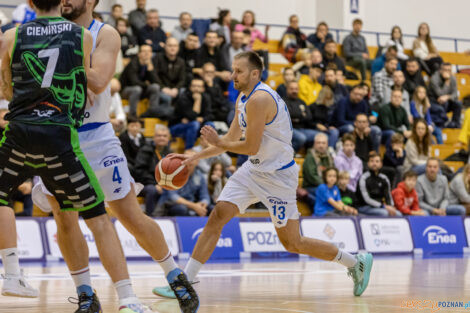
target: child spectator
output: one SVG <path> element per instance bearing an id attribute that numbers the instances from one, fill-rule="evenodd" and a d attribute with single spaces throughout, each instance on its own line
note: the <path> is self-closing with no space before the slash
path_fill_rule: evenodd
<path id="1" fill-rule="evenodd" d="M 404 148 L 404 137 L 399 133 L 395 133 L 391 138 L 391 144 L 386 147 L 386 151 L 384 157 L 383 163 L 384 167 L 383 166 L 382 172 L 387 175 L 392 183 L 392 188 L 400 182 L 403 171 L 403 166 L 405 159 L 406 155 L 406 151 Z"/>
<path id="2" fill-rule="evenodd" d="M 429 130 L 436 138 L 438 144 L 443 144 L 442 134 L 442 130 L 433 123 L 430 112 L 431 105 L 428 96 L 427 98 L 426 88 L 422 86 L 417 86 L 414 93 L 412 97 L 412 101 L 410 103 L 410 110 L 414 120 L 416 118 L 421 118 L 425 119 L 428 125 Z"/>
<path id="3" fill-rule="evenodd" d="M 350 177 L 349 172 L 345 171 L 340 171 L 338 175 L 338 182 L 337 184 L 340 191 L 341 197 L 342 202 L 347 205 L 353 207 L 357 207 L 357 200 L 356 193 L 352 191 L 347 187 L 350 181 Z M 357 211 L 356 209 L 356 213 L 357 215 Z"/>
<path id="4" fill-rule="evenodd" d="M 362 174 L 363 170 L 363 165 L 361 159 L 355 155 L 355 137 L 351 134 L 345 134 L 342 138 L 342 148 L 337 155 L 334 160 L 335 166 L 339 171 L 347 171 L 350 175 L 350 180 L 348 186 L 349 189 L 356 192 L 357 184 Z"/>
<path id="5" fill-rule="evenodd" d="M 425 211 L 420 209 L 419 205 L 418 196 L 415 188 L 417 181 L 417 175 L 414 171 L 409 171 L 404 174 L 404 181 L 399 183 L 396 189 L 392 190 L 392 196 L 396 207 L 403 215 L 424 216 L 430 215 Z"/>
<path id="6" fill-rule="evenodd" d="M 216 160 L 211 166 L 208 175 L 208 190 L 211 198 L 211 202 L 210 207 L 213 208 L 217 202 L 217 200 L 221 192 L 227 181 L 226 174 L 225 176 L 226 170 L 224 164 L 220 161 Z"/>

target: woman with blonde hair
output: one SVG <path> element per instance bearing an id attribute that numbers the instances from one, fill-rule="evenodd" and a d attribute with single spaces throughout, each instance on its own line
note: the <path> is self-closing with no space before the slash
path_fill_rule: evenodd
<path id="1" fill-rule="evenodd" d="M 412 97 L 412 101 L 410 103 L 410 111 L 413 119 L 420 118 L 425 119 L 428 125 L 429 130 L 436 138 L 438 144 L 443 144 L 442 134 L 442 130 L 434 124 L 431 117 L 430 110 L 431 105 L 426 93 L 426 88 L 422 86 L 418 86 L 415 91 Z"/>
<path id="2" fill-rule="evenodd" d="M 462 173 L 457 174 L 452 180 L 449 187 L 450 191 L 450 195 L 449 204 L 459 204 L 465 206 L 467 215 L 470 215 L 470 164 L 466 164 L 464 168 Z"/>
<path id="3" fill-rule="evenodd" d="M 420 23 L 418 30 L 418 34 L 417 38 L 413 41 L 413 55 L 420 60 L 421 65 L 424 71 L 425 70 L 427 74 L 431 76 L 434 72 L 438 70 L 443 62 L 442 58 L 439 56 L 438 51 L 434 44 L 430 35 L 430 29 L 428 23 Z"/>
<path id="4" fill-rule="evenodd" d="M 316 126 L 315 130 L 317 133 L 321 132 L 326 134 L 328 137 L 328 146 L 335 148 L 337 142 L 339 137 L 339 130 L 331 125 L 331 117 L 335 108 L 334 94 L 332 90 L 329 86 L 325 85 L 321 90 L 316 100 L 313 104 L 309 106 L 313 117 L 313 122 Z"/>

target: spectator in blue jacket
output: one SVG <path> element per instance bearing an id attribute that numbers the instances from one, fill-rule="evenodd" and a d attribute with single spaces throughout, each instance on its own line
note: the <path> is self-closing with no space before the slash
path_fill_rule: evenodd
<path id="1" fill-rule="evenodd" d="M 428 125 L 429 130 L 436 138 L 438 144 L 443 144 L 442 132 L 441 128 L 438 127 L 433 123 L 430 111 L 431 106 L 428 96 L 427 98 L 426 88 L 422 86 L 417 86 L 413 95 L 412 100 L 410 103 L 410 109 L 413 119 L 420 118 L 425 119 Z"/>
<path id="2" fill-rule="evenodd" d="M 326 41 L 327 40 L 332 40 L 333 38 L 332 34 L 330 33 L 329 32 L 328 26 L 325 22 L 321 22 L 317 25 L 316 32 L 312 34 L 307 37 L 307 41 L 311 43 L 313 46 L 321 51 L 323 51 Z"/>
<path id="3" fill-rule="evenodd" d="M 385 65 L 387 59 L 396 58 L 397 58 L 397 47 L 395 46 L 390 46 L 385 53 L 376 58 L 372 63 L 371 70 L 371 76 L 383 69 Z M 397 70 L 401 70 L 401 66 L 398 62 L 397 69 Z"/>

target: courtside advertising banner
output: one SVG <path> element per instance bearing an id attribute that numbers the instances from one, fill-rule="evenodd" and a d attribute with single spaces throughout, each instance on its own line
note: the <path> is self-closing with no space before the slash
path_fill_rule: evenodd
<path id="1" fill-rule="evenodd" d="M 274 226 L 272 222 L 240 222 L 240 227 L 244 250 L 246 252 L 286 252 L 285 248 L 284 248 L 279 239 Z"/>
<path id="2" fill-rule="evenodd" d="M 360 218 L 360 225 L 365 249 L 369 252 L 379 253 L 396 252 L 413 252 L 413 243 L 409 225 L 407 220 L 402 218 Z"/>
<path id="3" fill-rule="evenodd" d="M 447 216 L 443 217 L 439 216 L 430 216 L 428 217 L 409 217 L 409 220 L 415 245 L 415 248 L 422 248 L 424 253 L 463 253 L 463 248 L 467 246 L 467 242 L 463 225 L 463 219 L 459 216 Z"/>
<path id="4" fill-rule="evenodd" d="M 20 259 L 27 260 L 38 260 L 44 258 L 45 251 L 42 239 L 40 226 L 38 221 L 30 219 L 16 219 L 17 232 L 17 236 L 18 254 Z"/>
<path id="5" fill-rule="evenodd" d="M 137 242 L 134 236 L 128 232 L 122 224 L 116 219 L 115 225 L 117 233 L 122 245 L 125 257 L 150 257 L 148 253 L 143 249 L 140 246 Z M 177 256 L 179 252 L 179 246 L 178 239 L 175 226 L 173 220 L 163 219 L 154 220 L 160 227 L 164 235 L 166 241 L 171 252 L 173 256 Z"/>
<path id="6" fill-rule="evenodd" d="M 349 219 L 327 219 L 324 218 L 320 219 L 303 219 L 301 222 L 301 228 L 304 236 L 330 242 L 339 248 L 349 252 L 358 252 L 359 246 L 356 228 L 353 220 Z"/>
<path id="7" fill-rule="evenodd" d="M 239 222 L 239 218 L 234 218 L 224 226 L 222 233 L 217 243 L 217 245 L 211 257 L 213 259 L 220 259 L 239 258 L 243 248 L 241 242 Z M 193 249 L 207 222 L 208 218 L 206 217 L 200 217 L 196 218 L 192 217 L 177 217 L 176 221 L 179 231 L 182 247 L 182 251 L 186 253 L 192 253 Z"/>

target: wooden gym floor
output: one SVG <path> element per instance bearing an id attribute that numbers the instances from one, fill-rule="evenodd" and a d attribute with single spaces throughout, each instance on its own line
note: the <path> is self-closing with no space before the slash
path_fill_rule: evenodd
<path id="1" fill-rule="evenodd" d="M 455 308 L 451 309 L 426 307 L 419 308 L 417 302 L 409 307 L 405 307 L 405 301 L 462 301 L 466 304 L 470 299 L 470 274 L 467 269 L 469 262 L 469 258 L 450 258 L 416 259 L 406 256 L 401 257 L 376 257 L 369 287 L 361 297 L 353 297 L 352 292 L 352 281 L 346 276 L 346 270 L 337 264 L 311 260 L 284 262 L 213 263 L 205 266 L 199 277 L 200 282 L 196 287 L 201 299 L 201 306 L 199 312 L 223 313 L 228 312 L 246 313 L 257 312 L 302 312 L 328 313 L 333 312 L 349 313 L 436 312 L 470 312 L 470 308 Z M 25 273 L 32 285 L 39 288 L 41 293 L 39 299 L 25 299 L 0 296 L 0 313 L 24 313 L 75 312 L 76 306 L 67 302 L 68 296 L 75 296 L 73 284 L 63 263 L 55 263 L 46 267 L 31 265 L 25 265 Z M 158 266 L 150 262 L 129 262 L 129 268 L 137 295 L 156 312 L 179 312 L 176 300 L 165 300 L 152 295 L 151 291 L 154 286 L 165 284 L 163 273 Z M 98 293 L 104 312 L 117 312 L 118 305 L 113 286 L 100 264 L 95 262 L 92 266 L 93 283 Z"/>

